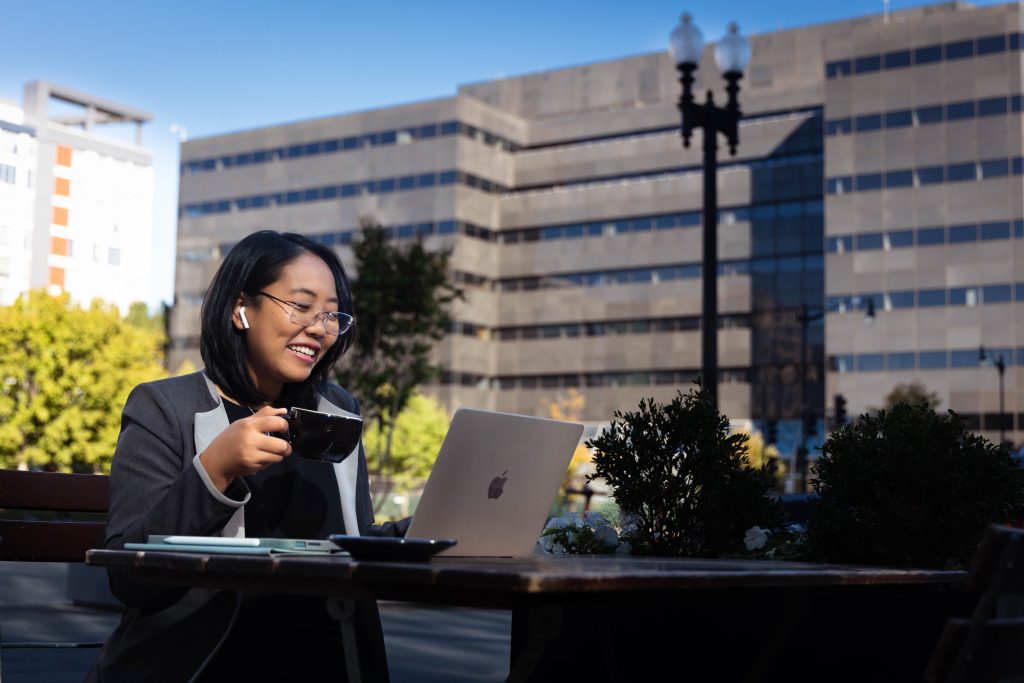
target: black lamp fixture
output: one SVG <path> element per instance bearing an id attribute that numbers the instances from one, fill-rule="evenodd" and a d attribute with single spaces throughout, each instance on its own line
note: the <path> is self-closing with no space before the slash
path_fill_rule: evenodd
<path id="1" fill-rule="evenodd" d="M 979 363 L 991 365 L 997 369 L 999 381 L 999 411 L 1000 433 L 1000 444 L 1006 443 L 1005 428 L 1006 423 L 1004 378 L 1006 365 L 1005 358 L 1002 353 L 994 353 L 983 346 L 979 346 Z"/>
<path id="2" fill-rule="evenodd" d="M 726 82 L 727 102 L 725 107 L 715 106 L 713 92 L 708 89 L 704 105 L 696 102 L 693 93 L 694 78 L 704 47 L 704 38 L 689 14 L 684 13 L 680 23 L 670 34 L 670 51 L 679 71 L 682 94 L 678 104 L 681 114 L 681 134 L 684 147 L 689 147 L 693 131 L 698 128 L 703 129 L 703 183 L 702 340 L 702 382 L 717 399 L 718 378 L 717 343 L 717 137 L 720 132 L 725 137 L 734 156 L 739 141 L 738 126 L 741 115 L 738 99 L 739 83 L 751 58 L 751 45 L 739 32 L 736 23 L 730 23 L 728 34 L 715 46 L 715 60 Z"/>

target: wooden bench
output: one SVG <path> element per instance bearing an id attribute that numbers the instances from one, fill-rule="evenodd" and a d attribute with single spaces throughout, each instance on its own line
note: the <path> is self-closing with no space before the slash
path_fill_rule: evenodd
<path id="1" fill-rule="evenodd" d="M 950 618 L 942 632 L 924 678 L 931 683 L 958 683 L 968 681 L 995 681 L 1024 676 L 1024 548 L 1024 530 L 1003 526 L 992 525 L 987 530 L 973 560 L 969 575 L 970 586 L 981 594 L 972 618 Z"/>
<path id="2" fill-rule="evenodd" d="M 109 496 L 109 477 L 101 475 L 67 474 L 10 470 L 0 470 L 0 561 L 83 563 L 87 549 L 102 547 L 105 523 L 98 519 L 107 512 Z M 0 641 L 0 651 L 17 648 L 99 648 L 103 643 L 60 643 L 4 642 Z M 71 513 L 95 513 L 95 521 L 78 521 L 71 518 Z M 0 677 L 2 677 L 2 656 L 0 656 Z"/>

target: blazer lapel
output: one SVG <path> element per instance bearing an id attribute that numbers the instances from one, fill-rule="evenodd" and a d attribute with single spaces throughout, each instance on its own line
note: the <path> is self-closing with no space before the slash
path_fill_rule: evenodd
<path id="1" fill-rule="evenodd" d="M 202 453 L 218 435 L 226 429 L 230 423 L 222 401 L 214 384 L 204 372 L 203 376 L 211 395 L 217 404 L 214 408 L 205 412 L 197 412 L 194 417 L 194 435 L 196 454 Z M 245 537 L 245 527 L 244 506 L 237 508 L 222 530 L 220 535 L 226 537 Z"/>
<path id="2" fill-rule="evenodd" d="M 194 420 L 194 434 L 196 453 L 202 453 L 217 436 L 229 426 L 229 421 L 221 399 L 213 383 L 205 374 L 203 376 L 211 395 L 217 404 L 212 410 L 204 412 L 196 412 Z"/>

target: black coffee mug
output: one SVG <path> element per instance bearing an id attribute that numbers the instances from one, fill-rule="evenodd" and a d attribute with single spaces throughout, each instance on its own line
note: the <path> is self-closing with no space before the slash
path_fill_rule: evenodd
<path id="1" fill-rule="evenodd" d="M 361 437 L 362 427 L 362 419 L 355 416 L 340 415 L 292 407 L 286 416 L 289 428 L 288 434 L 277 434 L 291 443 L 294 453 L 303 457 L 327 462 L 338 463 L 348 457 L 358 444 Z"/>

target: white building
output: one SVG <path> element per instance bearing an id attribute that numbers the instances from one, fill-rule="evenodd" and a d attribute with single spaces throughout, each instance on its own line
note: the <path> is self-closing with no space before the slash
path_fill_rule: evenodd
<path id="1" fill-rule="evenodd" d="M 10 102 L 0 100 L 0 305 L 10 305 L 19 293 L 29 288 L 29 276 L 31 237 L 34 224 L 35 194 L 34 174 L 37 164 L 37 145 L 34 129 L 24 125 L 23 109 Z"/>
<path id="2" fill-rule="evenodd" d="M 53 294 L 68 292 L 75 301 L 85 304 L 96 298 L 116 304 L 124 312 L 133 301 L 146 299 L 150 266 L 150 244 L 152 236 L 154 179 L 151 152 L 142 146 L 140 127 L 151 119 L 151 114 L 64 87 L 37 80 L 25 86 L 23 108 L 0 101 L 0 304 L 9 304 L 25 290 L 45 288 Z M 97 134 L 96 129 L 103 124 L 135 125 L 135 141 L 124 141 L 113 135 Z"/>

